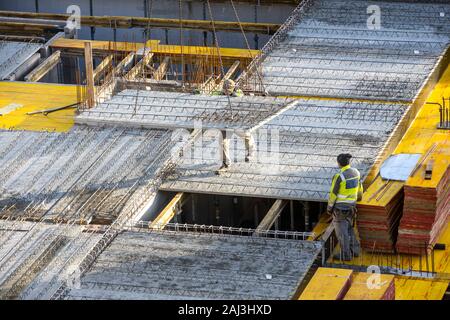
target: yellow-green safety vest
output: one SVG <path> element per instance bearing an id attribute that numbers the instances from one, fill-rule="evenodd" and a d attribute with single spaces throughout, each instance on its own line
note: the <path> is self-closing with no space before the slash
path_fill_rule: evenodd
<path id="1" fill-rule="evenodd" d="M 363 188 L 360 177 L 360 174 L 358 170 L 347 165 L 347 166 L 341 168 L 340 172 L 336 174 L 333 178 L 329 196 L 328 205 L 329 209 L 334 207 L 339 208 L 343 208 L 353 206 L 362 198 Z"/>

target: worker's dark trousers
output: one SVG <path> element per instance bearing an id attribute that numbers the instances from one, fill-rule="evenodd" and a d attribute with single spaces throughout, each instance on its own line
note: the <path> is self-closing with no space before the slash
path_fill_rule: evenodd
<path id="1" fill-rule="evenodd" d="M 343 210 L 335 209 L 333 211 L 333 224 L 341 249 L 341 259 L 350 259 L 354 255 L 359 255 L 360 251 L 360 244 L 354 232 L 353 222 L 355 215 L 353 210 L 341 211 Z"/>

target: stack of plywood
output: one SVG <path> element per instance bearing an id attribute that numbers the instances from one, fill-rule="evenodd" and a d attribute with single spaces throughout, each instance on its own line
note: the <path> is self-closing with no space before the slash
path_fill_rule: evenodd
<path id="1" fill-rule="evenodd" d="M 450 168 L 449 164 L 450 158 L 445 159 L 438 154 L 435 161 L 431 180 L 424 180 L 424 170 L 420 170 L 408 180 L 404 188 L 405 194 L 404 212 L 400 223 L 397 247 L 398 251 L 404 253 L 423 254 L 427 248 L 434 245 L 449 221 L 450 213 Z"/>
<path id="2" fill-rule="evenodd" d="M 353 278 L 352 284 L 344 298 L 344 300 L 395 300 L 395 283 L 393 275 L 387 275 L 383 274 L 377 275 L 370 273 L 366 273 L 362 272 L 356 274 Z"/>
<path id="3" fill-rule="evenodd" d="M 348 269 L 326 268 L 318 268 L 299 298 L 299 300 L 339 300 L 343 299 L 350 287 L 352 282 L 352 277 L 353 271 Z"/>
<path id="4" fill-rule="evenodd" d="M 358 203 L 357 224 L 359 234 L 362 248 L 371 251 L 382 252 L 386 252 L 390 253 L 394 251 L 395 243 L 397 236 L 397 230 L 401 216 L 403 201 L 403 191 L 402 189 L 403 183 L 392 181 L 384 181 L 380 178 L 377 178 L 364 195 L 362 201 Z"/>

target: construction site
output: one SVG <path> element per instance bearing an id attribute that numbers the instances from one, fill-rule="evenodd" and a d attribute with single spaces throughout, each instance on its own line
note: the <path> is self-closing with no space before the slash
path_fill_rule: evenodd
<path id="1" fill-rule="evenodd" d="M 0 2 L 0 299 L 11 300 L 450 300 L 450 2 L 442 0 L 135 0 L 32 0 Z M 362 249 L 348 259 L 335 258 L 342 249 L 331 216 L 327 213 L 333 176 L 339 172 L 336 156 L 351 153 L 351 166 L 359 171 L 364 193 L 358 201 L 353 227 Z M 234 91 L 226 94 L 231 83 Z"/>

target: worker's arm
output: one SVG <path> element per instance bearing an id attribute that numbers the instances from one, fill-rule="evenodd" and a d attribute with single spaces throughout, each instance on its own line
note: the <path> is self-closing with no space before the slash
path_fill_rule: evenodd
<path id="1" fill-rule="evenodd" d="M 363 196 L 363 186 L 361 180 L 359 182 L 358 194 L 357 197 L 357 201 L 361 201 Z"/>
<path id="2" fill-rule="evenodd" d="M 337 199 L 337 197 L 339 190 L 341 179 L 339 174 L 336 174 L 333 178 L 328 201 L 327 211 L 330 215 L 332 213 L 333 209 L 334 206 Z"/>

